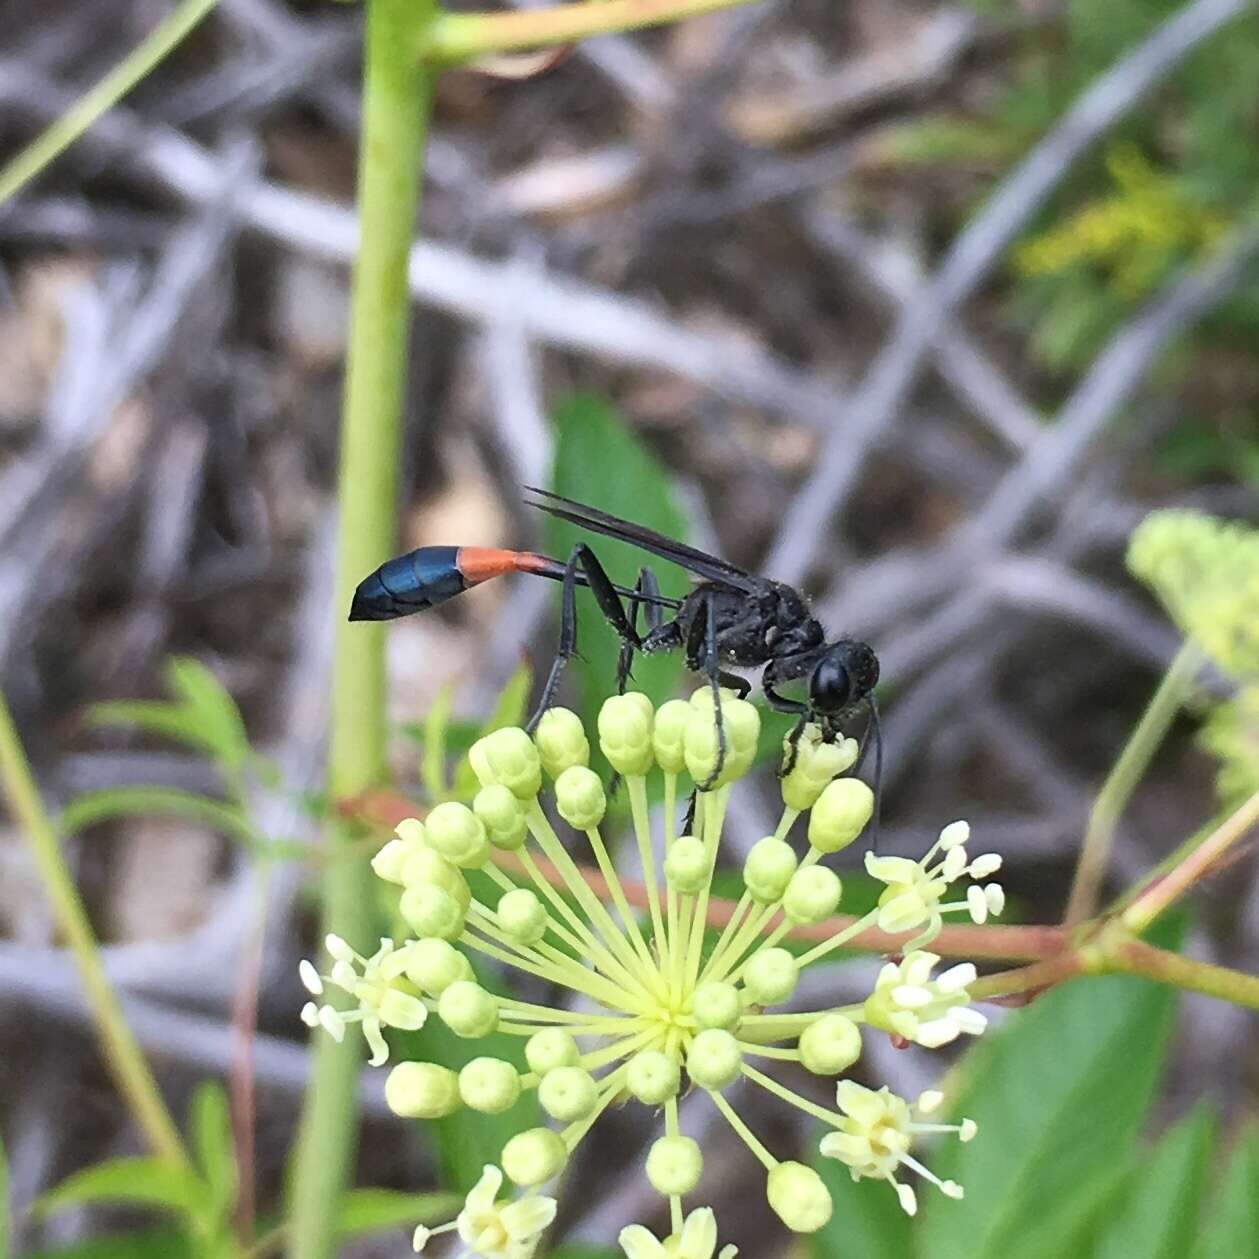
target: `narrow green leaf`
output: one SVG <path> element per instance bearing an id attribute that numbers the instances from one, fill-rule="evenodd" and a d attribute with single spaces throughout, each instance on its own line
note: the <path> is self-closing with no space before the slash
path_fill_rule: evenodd
<path id="1" fill-rule="evenodd" d="M 29 1255 L 25 1259 L 193 1259 L 186 1234 L 174 1228 L 164 1227 L 154 1229 L 123 1233 L 114 1236 L 93 1238 L 63 1247 L 39 1251 Z"/>
<path id="2" fill-rule="evenodd" d="M 1001 1259 L 1062 1254 L 1063 1239 L 1078 1236 L 1113 1192 L 1128 1163 L 1161 1074 L 1173 1010 L 1173 990 L 1126 976 L 1076 980 L 1050 993 L 977 1045 L 963 1064 L 963 1088 L 954 1111 L 977 1119 L 980 1134 L 970 1143 L 945 1142 L 927 1158 L 934 1171 L 963 1183 L 967 1199 L 958 1203 L 924 1189 L 924 1227 L 921 1238 L 923 1259 Z"/>
<path id="3" fill-rule="evenodd" d="M 609 404 L 594 396 L 572 397 L 557 409 L 553 484 L 556 492 L 645 525 L 674 538 L 684 539 L 686 521 L 671 493 L 666 473 Z M 618 640 L 587 590 L 577 591 L 579 659 L 569 665 L 579 686 L 581 716 L 592 730 L 599 705 L 612 690 L 619 648 Z M 653 566 L 664 594 L 682 598 L 692 589 L 684 571 L 623 543 L 600 537 L 548 516 L 546 535 L 551 554 L 565 561 L 578 540 L 592 545 L 614 582 L 632 587 L 642 565 Z M 676 653 L 636 657 L 631 686 L 646 693 L 656 704 L 679 693 L 682 662 Z"/>
<path id="4" fill-rule="evenodd" d="M 193 1216 L 206 1190 L 202 1181 L 193 1172 L 174 1166 L 156 1157 L 144 1156 L 108 1160 L 73 1174 L 35 1201 L 34 1211 L 42 1216 L 67 1206 L 101 1202 L 114 1202 L 149 1206 L 187 1216 Z"/>
<path id="5" fill-rule="evenodd" d="M 813 1164 L 822 1176 L 835 1204 L 835 1210 L 827 1226 L 808 1240 L 808 1254 L 814 1259 L 829 1259 L 842 1254 L 845 1259 L 904 1259 L 912 1253 L 910 1220 L 901 1209 L 894 1191 L 888 1184 L 867 1180 L 853 1182 L 847 1168 L 836 1160 L 818 1157 Z"/>
<path id="6" fill-rule="evenodd" d="M 61 815 L 61 825 L 64 833 L 72 833 L 101 822 L 122 817 L 164 815 L 176 816 L 211 827 L 230 837 L 251 845 L 259 842 L 245 812 L 237 806 L 178 788 L 162 787 L 109 788 L 85 793 L 71 801 Z"/>
<path id="7" fill-rule="evenodd" d="M 188 708 L 202 724 L 219 760 L 234 770 L 243 765 L 250 755 L 249 740 L 237 705 L 219 679 L 201 662 L 189 657 L 175 657 L 167 664 L 166 679 L 173 692 L 184 701 Z"/>
<path id="8" fill-rule="evenodd" d="M 575 1243 L 565 1245 L 549 1253 L 549 1259 L 623 1259 L 623 1252 L 606 1247 L 584 1245 Z"/>
<path id="9" fill-rule="evenodd" d="M 86 712 L 86 719 L 90 724 L 110 726 L 135 726 L 147 732 L 181 742 L 211 756 L 216 755 L 217 747 L 213 734 L 202 726 L 196 714 L 185 706 L 164 701 L 114 701 L 91 705 Z"/>
<path id="10" fill-rule="evenodd" d="M 1179 1259 L 1188 1253 L 1197 1228 L 1207 1164 L 1214 1141 L 1215 1124 L 1211 1113 L 1204 1106 L 1168 1131 L 1154 1149 L 1137 1163 L 1130 1187 L 1117 1209 L 1108 1214 L 1094 1250 L 1094 1259 L 1126 1259 L 1139 1254 L 1144 1259 Z"/>
<path id="11" fill-rule="evenodd" d="M 235 1159 L 230 1111 L 226 1094 L 217 1081 L 205 1081 L 197 1088 L 192 1101 L 189 1128 L 195 1159 L 205 1179 L 208 1200 L 202 1217 L 209 1222 L 220 1223 L 227 1216 L 235 1201 L 238 1175 Z"/>
<path id="12" fill-rule="evenodd" d="M 436 802 L 446 798 L 446 735 L 454 699 L 454 684 L 447 683 L 439 689 L 431 704 L 425 721 L 423 753 L 421 763 L 421 779 L 429 800 Z"/>
<path id="13" fill-rule="evenodd" d="M 1210 1202 L 1196 1246 L 1192 1251 L 1193 1259 L 1259 1259 L 1259 1126 L 1252 1123 L 1239 1136 L 1232 1150 L 1219 1188 Z"/>
<path id="14" fill-rule="evenodd" d="M 365 1188 L 347 1191 L 341 1198 L 336 1223 L 337 1234 L 347 1238 L 386 1229 L 441 1223 L 453 1217 L 463 1205 L 460 1195 L 445 1193 L 412 1193 L 382 1188 Z"/>

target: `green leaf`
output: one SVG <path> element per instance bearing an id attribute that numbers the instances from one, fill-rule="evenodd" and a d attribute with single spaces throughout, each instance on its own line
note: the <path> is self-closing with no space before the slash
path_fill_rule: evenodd
<path id="1" fill-rule="evenodd" d="M 1256 1259 L 1259 1255 L 1259 1127 L 1252 1123 L 1244 1130 L 1235 1143 L 1219 1188 L 1211 1201 L 1197 1246 L 1192 1251 L 1193 1259 Z"/>
<path id="2" fill-rule="evenodd" d="M 74 1174 L 36 1200 L 33 1210 L 40 1216 L 71 1205 L 105 1202 L 113 1202 L 147 1206 L 170 1211 L 188 1217 L 195 1215 L 206 1191 L 205 1185 L 193 1172 L 152 1156 L 143 1156 L 108 1160 Z"/>
<path id="3" fill-rule="evenodd" d="M 440 1223 L 450 1218 L 462 1207 L 462 1197 L 448 1193 L 413 1193 L 382 1188 L 351 1189 L 342 1195 L 336 1219 L 336 1231 L 342 1237 L 351 1237 L 386 1229 Z"/>
<path id="4" fill-rule="evenodd" d="M 168 685 L 200 723 L 218 759 L 234 770 L 245 764 L 250 755 L 249 740 L 237 705 L 221 682 L 205 665 L 190 657 L 175 657 L 167 664 L 166 675 Z"/>
<path id="5" fill-rule="evenodd" d="M 1174 1006 L 1173 990 L 1132 977 L 1078 979 L 1049 993 L 972 1049 L 962 1067 L 963 1086 L 955 1112 L 976 1119 L 980 1135 L 970 1143 L 945 1142 L 928 1157 L 938 1175 L 961 1181 L 967 1192 L 963 1203 L 924 1192 L 923 1259 L 1021 1259 L 1064 1254 L 1063 1239 L 1077 1237 L 1109 1197 L 1127 1166 L 1161 1074 Z"/>
<path id="6" fill-rule="evenodd" d="M 71 801 L 61 815 L 60 822 L 64 833 L 72 833 L 101 822 L 124 817 L 162 815 L 175 816 L 208 826 L 251 846 L 256 845 L 259 841 L 244 811 L 239 807 L 179 788 L 163 787 L 124 787 L 103 789 L 82 794 Z"/>
<path id="7" fill-rule="evenodd" d="M 421 780 L 429 799 L 435 802 L 444 799 L 446 794 L 446 734 L 454 699 L 454 686 L 450 682 L 441 687 L 431 703 L 424 725 L 424 740 L 420 771 Z"/>
<path id="8" fill-rule="evenodd" d="M 605 1247 L 593 1246 L 578 1244 L 567 1244 L 556 1250 L 549 1252 L 549 1259 L 623 1259 L 623 1252 Z"/>
<path id="9" fill-rule="evenodd" d="M 1137 1164 L 1129 1191 L 1113 1213 L 1109 1213 L 1094 1250 L 1094 1259 L 1125 1259 L 1138 1254 L 1144 1259 L 1179 1259 L 1188 1253 L 1196 1231 L 1208 1160 L 1213 1145 L 1215 1125 L 1211 1114 L 1204 1106 L 1167 1132 L 1155 1148 Z"/>
<path id="10" fill-rule="evenodd" d="M 817 1157 L 814 1164 L 831 1194 L 836 1208 L 828 1225 L 810 1239 L 808 1253 L 814 1259 L 828 1259 L 841 1254 L 846 1259 L 902 1259 L 911 1254 L 911 1222 L 901 1209 L 894 1191 L 888 1184 L 869 1180 L 853 1182 L 847 1168 L 834 1159 Z M 810 1144 L 816 1150 L 816 1140 Z"/>
<path id="11" fill-rule="evenodd" d="M 670 491 L 666 473 L 609 404 L 594 396 L 578 396 L 565 401 L 556 411 L 556 439 L 553 484 L 555 491 L 683 540 L 686 521 Z M 613 689 L 619 644 L 587 590 L 577 590 L 579 660 L 572 661 L 569 671 L 577 675 L 581 697 L 578 709 L 591 730 L 600 705 Z M 565 561 L 577 541 L 591 543 L 612 579 L 620 585 L 633 586 L 640 567 L 650 562 L 656 572 L 663 594 L 682 598 L 692 589 L 685 572 L 626 544 L 590 534 L 566 522 L 547 517 L 546 537 L 552 554 Z M 678 694 L 682 662 L 676 653 L 636 657 L 632 687 L 646 693 L 657 704 Z"/>
<path id="12" fill-rule="evenodd" d="M 216 746 L 211 733 L 202 727 L 196 714 L 184 706 L 164 701 L 116 701 L 91 705 L 86 712 L 86 718 L 91 724 L 114 726 L 135 726 L 147 732 L 181 742 L 212 756 L 216 753 Z"/>
<path id="13" fill-rule="evenodd" d="M 201 1216 L 208 1221 L 219 1222 L 226 1217 L 235 1201 L 238 1176 L 228 1100 L 222 1087 L 215 1081 L 205 1081 L 197 1088 L 192 1101 L 189 1128 L 195 1158 L 206 1182 L 208 1202 Z"/>
<path id="14" fill-rule="evenodd" d="M 188 1240 L 184 1232 L 165 1227 L 156 1229 L 123 1233 L 109 1237 L 100 1237 L 74 1243 L 66 1247 L 44 1250 L 28 1255 L 26 1259 L 192 1259 Z"/>

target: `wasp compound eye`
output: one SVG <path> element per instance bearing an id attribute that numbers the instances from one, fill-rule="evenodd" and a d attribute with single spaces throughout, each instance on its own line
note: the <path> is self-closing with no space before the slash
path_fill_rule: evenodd
<path id="1" fill-rule="evenodd" d="M 822 712 L 837 713 L 846 707 L 852 697 L 851 679 L 848 670 L 833 654 L 822 659 L 814 670 L 809 685 L 810 698 L 814 707 Z"/>

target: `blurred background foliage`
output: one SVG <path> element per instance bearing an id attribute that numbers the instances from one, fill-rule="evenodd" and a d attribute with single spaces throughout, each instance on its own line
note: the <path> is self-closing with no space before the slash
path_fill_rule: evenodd
<path id="1" fill-rule="evenodd" d="M 311 873 L 329 859 L 321 846 L 336 428 L 344 336 L 346 233 L 353 169 L 360 15 L 350 6 L 226 0 L 210 24 L 0 218 L 0 670 L 129 1014 L 198 1153 L 191 1179 L 146 1179 L 135 1136 L 100 1068 L 67 962 L 14 826 L 0 829 L 0 1122 L 9 1159 L 0 1251 L 58 1259 L 243 1253 L 227 1228 L 243 1176 L 258 1190 L 258 1235 L 277 1224 L 306 1062 L 294 965 L 316 945 Z M 832 420 L 943 252 L 1004 175 L 1098 77 L 1178 8 L 1161 0 L 946 4 L 783 0 L 592 48 L 524 84 L 452 74 L 437 101 L 419 287 L 398 549 L 431 542 L 542 546 L 563 559 L 576 534 L 521 509 L 519 485 L 538 482 L 758 568 L 832 433 Z M 1180 641 L 1193 637 L 1216 666 L 1137 793 L 1115 841 L 1112 893 L 1259 784 L 1259 705 L 1252 656 L 1238 657 L 1259 575 L 1253 531 L 1165 516 L 1156 565 L 1128 537 L 1151 509 L 1174 505 L 1218 518 L 1259 521 L 1259 307 L 1253 270 L 1156 355 L 1086 453 L 1041 490 L 1028 526 L 924 606 L 912 602 L 939 552 L 1012 474 L 1030 466 L 1097 357 L 1172 284 L 1254 224 L 1259 171 L 1259 18 L 1249 11 L 1191 52 L 1061 180 L 966 310 L 901 415 L 887 425 L 809 572 L 808 589 L 833 629 L 869 635 L 884 658 L 888 745 L 885 845 L 906 853 L 955 815 L 1006 854 L 1017 915 L 1057 921 L 1090 802 Z M 982 1138 L 955 1153 L 968 1198 L 905 1221 L 875 1187 L 834 1180 L 836 1224 L 794 1255 L 1140 1257 L 1259 1254 L 1254 1017 L 1130 979 L 1083 980 L 1044 997 L 949 1070 Z M 521 719 L 555 649 L 554 587 L 497 582 L 390 632 L 396 783 L 419 807 L 470 790 L 461 755 L 480 730 Z M 438 1213 L 527 1115 L 460 1117 L 410 1132 L 384 1111 L 379 1077 L 365 1074 L 358 1188 L 342 1205 L 345 1256 L 403 1254 L 404 1225 Z M 88 17 L 72 3 L 11 7 L 0 91 L 0 147 L 10 152 L 146 32 L 162 6 L 110 0 Z M 604 1122 L 593 1159 L 572 1171 L 555 1255 L 601 1257 L 619 1225 L 657 1210 L 636 1154 L 652 1133 L 627 1113 Z M 1198 956 L 1259 971 L 1259 893 L 1251 860 L 1204 888 L 1185 939 Z M 761 1207 L 757 1168 L 718 1140 L 709 1154 L 714 1205 L 746 1255 L 789 1253 Z M 257 979 L 255 1152 L 243 1168 L 213 1081 L 239 1075 L 233 1004 L 247 975 Z M 581 644 L 563 695 L 589 718 L 611 678 L 617 646 L 581 594 Z M 864 1068 L 907 1093 L 934 1081 L 945 1060 L 874 1044 Z M 764 834 L 774 786 L 768 771 L 729 821 L 736 848 Z M 658 699 L 691 685 L 674 658 L 640 660 L 634 681 Z M 983 396 L 1036 422 L 1013 443 L 984 415 Z M 444 1061 L 461 1049 L 434 1021 L 415 1038 Z M 614 578 L 632 583 L 639 557 L 600 543 Z M 776 1144 L 805 1151 L 812 1133 L 781 1131 Z M 826 971 L 829 1000 L 861 984 Z"/>

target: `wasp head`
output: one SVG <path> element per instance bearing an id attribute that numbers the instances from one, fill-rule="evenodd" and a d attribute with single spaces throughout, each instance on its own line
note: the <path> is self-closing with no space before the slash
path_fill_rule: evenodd
<path id="1" fill-rule="evenodd" d="M 874 689 L 879 677 L 879 664 L 876 655 L 867 644 L 853 640 L 843 640 L 825 647 L 810 676 L 808 686 L 811 709 L 826 716 L 839 716 L 867 698 Z"/>

